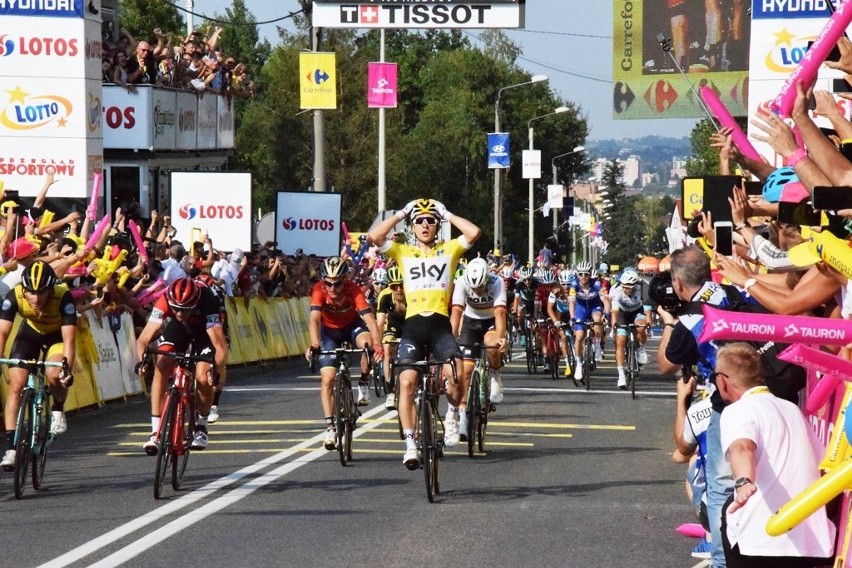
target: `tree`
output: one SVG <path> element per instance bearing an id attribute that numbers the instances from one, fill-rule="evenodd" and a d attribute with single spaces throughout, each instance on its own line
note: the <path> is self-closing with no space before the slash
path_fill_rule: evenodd
<path id="1" fill-rule="evenodd" d="M 687 161 L 686 166 L 687 176 L 693 176 L 714 175 L 719 173 L 720 164 L 718 150 L 710 146 L 709 136 L 717 131 L 715 124 L 708 119 L 703 119 L 697 123 L 691 132 L 690 139 L 692 150 L 692 155 Z M 747 118 L 737 116 L 736 120 L 741 129 L 745 129 Z"/>
<path id="2" fill-rule="evenodd" d="M 238 61 L 246 63 L 252 71 L 260 68 L 271 52 L 271 46 L 267 40 L 260 41 L 255 16 L 246 8 L 245 0 L 232 0 L 232 7 L 226 9 L 226 17 L 216 17 L 229 23 L 222 25 L 223 30 L 216 47 L 228 56 L 233 56 Z"/>
<path id="3" fill-rule="evenodd" d="M 179 36 L 184 27 L 184 19 L 172 3 L 167 0 L 119 0 L 118 7 L 118 20 L 122 28 L 128 31 L 138 40 L 151 40 L 156 43 L 153 32 L 154 28 L 160 28 L 165 35 L 171 33 Z"/>

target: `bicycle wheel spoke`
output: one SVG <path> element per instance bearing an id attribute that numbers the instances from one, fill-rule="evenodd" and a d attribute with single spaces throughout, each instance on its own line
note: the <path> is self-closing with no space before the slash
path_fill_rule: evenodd
<path id="1" fill-rule="evenodd" d="M 26 388 L 22 393 L 16 428 L 15 456 L 14 477 L 14 491 L 16 498 L 21 499 L 24 492 L 29 464 L 34 415 L 33 406 L 33 400 L 34 394 L 31 388 Z"/>

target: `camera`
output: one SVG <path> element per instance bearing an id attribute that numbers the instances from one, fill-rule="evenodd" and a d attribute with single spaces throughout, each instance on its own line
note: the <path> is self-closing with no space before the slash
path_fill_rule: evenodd
<path id="1" fill-rule="evenodd" d="M 700 215 L 695 215 L 689 222 L 687 226 L 687 232 L 688 236 L 694 239 L 700 238 L 701 234 L 698 226 L 702 219 Z"/>
<path id="2" fill-rule="evenodd" d="M 675 294 L 670 271 L 658 273 L 649 281 L 648 293 L 651 299 L 665 310 L 673 314 L 678 314 L 687 304 Z"/>

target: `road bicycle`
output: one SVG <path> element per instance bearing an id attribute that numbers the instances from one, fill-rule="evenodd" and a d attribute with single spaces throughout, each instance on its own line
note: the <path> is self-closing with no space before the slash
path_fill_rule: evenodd
<path id="1" fill-rule="evenodd" d="M 514 324 L 514 314 L 508 313 L 506 319 L 507 325 L 505 338 L 508 349 L 502 355 L 504 363 L 512 362 L 513 355 L 512 351 L 517 335 Z"/>
<path id="2" fill-rule="evenodd" d="M 336 359 L 338 366 L 335 378 L 333 401 L 333 417 L 335 429 L 335 442 L 341 465 L 346 466 L 352 459 L 352 439 L 357 420 L 361 415 L 353 395 L 351 378 L 349 354 L 361 354 L 366 358 L 370 367 L 368 372 L 372 375 L 376 373 L 371 361 L 371 355 L 368 348 L 353 348 L 347 343 L 343 343 L 340 347 L 329 350 L 321 350 L 317 349 L 312 351 L 311 371 L 315 373 L 319 355 L 333 355 Z"/>
<path id="3" fill-rule="evenodd" d="M 596 327 L 602 327 L 602 324 L 596 324 L 592 319 L 585 322 L 576 322 L 584 326 L 585 334 L 583 341 L 583 356 L 581 361 L 583 372 L 583 379 L 585 383 L 586 391 L 590 390 L 592 372 L 596 370 L 596 366 L 594 337 L 592 331 Z"/>
<path id="4" fill-rule="evenodd" d="M 419 381 L 415 397 L 417 418 L 415 434 L 415 441 L 421 460 L 421 469 L 423 469 L 428 501 L 432 503 L 440 491 L 439 474 L 439 461 L 443 456 L 443 450 L 445 446 L 444 433 L 444 424 L 438 409 L 440 398 L 446 391 L 446 384 L 442 373 L 443 366 L 449 364 L 452 370 L 452 379 L 455 385 L 458 381 L 455 359 L 449 359 L 445 361 L 432 361 L 427 354 L 427 359 L 404 365 L 408 368 L 418 371 Z"/>
<path id="5" fill-rule="evenodd" d="M 499 349 L 498 346 L 477 345 L 469 346 L 471 350 L 481 350 L 480 356 L 476 361 L 472 370 L 468 389 L 466 413 L 467 417 L 467 426 L 466 437 L 468 445 L 468 456 L 473 457 L 476 447 L 480 452 L 484 452 L 484 441 L 486 433 L 489 413 L 495 408 L 490 401 L 490 384 L 489 365 L 487 355 L 487 349 Z"/>
<path id="6" fill-rule="evenodd" d="M 55 438 L 51 431 L 52 415 L 51 409 L 52 399 L 44 374 L 46 367 L 62 368 L 62 376 L 70 375 L 66 358 L 61 361 L 27 360 L 0 358 L 0 364 L 25 367 L 28 371 L 27 382 L 21 392 L 14 444 L 15 455 L 14 474 L 14 493 L 17 500 L 23 497 L 28 469 L 32 464 L 31 481 L 34 489 L 38 490 L 42 486 L 47 457 L 48 448 Z"/>
<path id="7" fill-rule="evenodd" d="M 527 369 L 530 374 L 537 374 L 539 350 L 537 334 L 533 328 L 533 322 L 532 318 L 529 314 L 525 314 L 522 323 L 522 335 L 525 349 Z"/>
<path id="8" fill-rule="evenodd" d="M 558 333 L 553 323 L 549 318 L 537 320 L 540 332 L 543 337 L 543 346 L 545 353 L 545 366 L 549 368 L 549 372 L 553 380 L 558 378 L 559 357 L 561 350 Z"/>
<path id="9" fill-rule="evenodd" d="M 383 361 L 380 361 L 371 366 L 371 371 L 369 375 L 369 380 L 377 398 L 385 396 L 390 392 L 384 374 L 384 365 Z"/>
<path id="10" fill-rule="evenodd" d="M 185 353 L 151 348 L 145 350 L 141 367 L 143 369 L 148 366 L 153 356 L 164 356 L 174 359 L 174 366 L 165 395 L 159 428 L 157 434 L 156 462 L 154 478 L 154 498 L 159 499 L 164 497 L 163 487 L 167 473 L 171 468 L 171 483 L 173 490 L 179 491 L 187 468 L 196 426 L 196 391 L 195 368 L 197 363 L 202 362 L 214 365 L 212 355 L 199 356 L 191 354 L 191 346 Z"/>
<path id="11" fill-rule="evenodd" d="M 636 334 L 636 330 L 639 326 L 632 324 L 617 326 L 617 328 L 626 329 L 628 334 L 625 349 L 625 373 L 628 385 L 632 398 L 636 399 L 636 382 L 638 378 L 640 366 L 637 357 L 639 346 L 638 340 Z"/>

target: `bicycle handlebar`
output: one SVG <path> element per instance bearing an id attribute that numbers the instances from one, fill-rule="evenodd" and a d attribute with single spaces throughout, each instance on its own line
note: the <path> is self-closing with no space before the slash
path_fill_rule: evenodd
<path id="1" fill-rule="evenodd" d="M 323 355 L 333 355 L 339 358 L 343 355 L 359 353 L 363 354 L 367 358 L 368 364 L 368 373 L 371 369 L 373 364 L 369 349 L 366 345 L 364 348 L 337 347 L 337 348 L 329 350 L 323 350 L 320 348 L 311 348 L 311 359 L 309 365 L 311 373 L 316 372 L 316 365 L 320 356 Z"/>
<path id="2" fill-rule="evenodd" d="M 0 364 L 11 365 L 24 366 L 28 368 L 32 368 L 41 369 L 49 367 L 56 368 L 61 368 L 66 371 L 68 371 L 67 357 L 60 361 L 36 360 L 13 359 L 9 358 L 0 358 Z"/>

